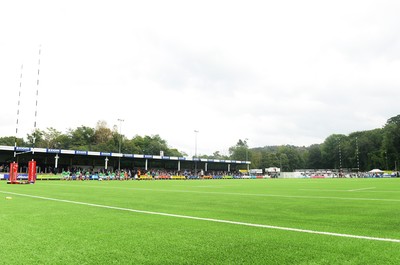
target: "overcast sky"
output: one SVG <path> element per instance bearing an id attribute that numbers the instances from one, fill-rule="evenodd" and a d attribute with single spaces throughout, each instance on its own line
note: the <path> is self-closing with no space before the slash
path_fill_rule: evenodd
<path id="1" fill-rule="evenodd" d="M 330 134 L 343 134 L 382 127 L 389 118 L 400 114 L 400 1 L 339 0 L 335 1 L 286 0 L 280 1 L 224 1 L 218 0 L 186 1 L 110 1 L 29 1 L 1 1 L 0 8 L 0 81 L 1 97 L 0 136 L 15 136 L 21 64 L 23 69 L 18 137 L 24 137 L 33 130 L 36 94 L 38 88 L 37 127 L 43 130 L 51 126 L 64 133 L 70 128 L 83 126 L 95 127 L 98 120 L 105 120 L 110 128 L 121 125 L 117 119 L 123 119 L 121 133 L 128 137 L 159 134 L 172 147 L 193 156 L 195 146 L 195 130 L 199 131 L 197 138 L 197 152 L 201 154 L 224 153 L 240 139 L 247 139 L 250 147 L 289 144 L 301 146 L 322 143 Z M 37 88 L 38 52 L 41 44 L 39 84 Z"/>

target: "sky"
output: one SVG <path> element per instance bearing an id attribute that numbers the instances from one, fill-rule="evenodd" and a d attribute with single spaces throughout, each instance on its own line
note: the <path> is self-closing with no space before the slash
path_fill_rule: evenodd
<path id="1" fill-rule="evenodd" d="M 305 146 L 322 143 L 330 134 L 346 134 L 383 127 L 388 119 L 400 114 L 400 1 L 339 0 L 335 1 L 287 0 L 277 1 L 233 0 L 171 1 L 153 0 L 141 1 L 127 0 L 93 1 L 89 0 L 45 1 L 14 0 L 0 2 L 0 85 L 1 97 L 0 136 L 15 136 L 17 117 L 19 122 L 17 137 L 24 137 L 34 129 L 34 121 L 41 131 L 51 127 L 65 133 L 80 126 L 95 127 L 98 121 L 105 121 L 111 129 L 115 124 L 124 136 L 129 137 L 159 134 L 170 146 L 191 156 L 195 153 L 211 155 L 216 151 L 224 154 L 241 139 L 246 139 L 250 148 L 271 145 L 287 145 Z"/>

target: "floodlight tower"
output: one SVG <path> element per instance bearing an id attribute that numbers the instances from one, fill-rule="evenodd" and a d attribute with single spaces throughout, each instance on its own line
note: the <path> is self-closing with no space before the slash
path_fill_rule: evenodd
<path id="1" fill-rule="evenodd" d="M 358 137 L 356 137 L 356 151 L 357 165 L 357 169 L 358 173 L 357 171 L 358 174 L 360 170 L 359 155 L 359 150 L 358 141 Z"/>
<path id="2" fill-rule="evenodd" d="M 122 129 L 122 122 L 124 122 L 124 120 L 122 119 L 118 119 L 118 120 L 120 124 L 119 129 L 120 133 L 119 131 L 120 136 L 119 141 L 119 153 L 121 153 L 121 149 L 122 135 L 121 133 Z M 118 165 L 118 170 L 120 173 L 120 158 L 119 156 Z"/>
<path id="3" fill-rule="evenodd" d="M 341 144 L 341 138 L 339 138 L 338 150 L 339 154 L 339 177 L 343 177 L 341 176 L 342 174 L 342 159 Z"/>
<path id="4" fill-rule="evenodd" d="M 247 168 L 247 172 L 249 172 L 249 164 L 247 163 L 249 158 L 248 157 L 248 153 L 249 149 L 248 151 L 248 145 L 247 144 L 248 138 L 245 138 L 246 152 L 246 160 Z"/>
<path id="5" fill-rule="evenodd" d="M 194 130 L 195 136 L 195 154 L 194 158 L 195 162 L 195 174 L 196 178 L 198 176 L 197 171 L 197 136 L 199 132 L 198 130 Z"/>

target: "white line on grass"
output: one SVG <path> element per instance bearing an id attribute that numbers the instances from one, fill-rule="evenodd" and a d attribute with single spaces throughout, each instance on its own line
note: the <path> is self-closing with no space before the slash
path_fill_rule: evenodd
<path id="1" fill-rule="evenodd" d="M 39 196 L 33 195 L 10 192 L 4 191 L 0 191 L 2 193 L 6 194 L 26 197 L 52 201 L 61 202 L 94 207 L 110 209 L 124 211 L 147 214 L 163 216 L 179 218 L 196 220 L 230 224 L 262 228 L 281 230 L 288 231 L 304 233 L 332 236 L 350 238 L 370 240 L 377 241 L 384 241 L 389 242 L 400 243 L 400 239 L 384 238 L 364 236 L 355 235 L 338 233 L 327 232 L 311 230 L 294 228 L 276 226 L 260 224 L 241 222 L 219 219 L 208 218 L 191 216 L 158 212 L 140 210 L 97 204 L 75 201 L 60 199 Z"/>
<path id="2" fill-rule="evenodd" d="M 236 185 L 202 185 L 200 186 L 194 186 L 191 188 L 218 188 L 233 187 L 239 187 Z M 185 186 L 180 186 L 183 187 Z"/>
<path id="3" fill-rule="evenodd" d="M 347 191 L 351 192 L 356 191 L 360 191 L 374 189 L 377 187 L 371 187 L 369 188 L 362 188 L 349 190 Z"/>
<path id="4" fill-rule="evenodd" d="M 361 191 L 367 193 L 400 193 L 400 190 L 365 190 L 361 190 L 357 189 L 357 191 Z M 323 191 L 340 192 L 345 192 L 354 191 L 352 190 L 346 190 L 328 189 L 320 189 L 315 188 L 311 189 L 299 189 L 297 190 L 306 191 L 317 191 L 315 192 Z"/>
<path id="5" fill-rule="evenodd" d="M 216 188 L 233 187 L 241 187 L 238 185 L 201 185 L 197 186 L 191 186 L 191 188 L 199 188 L 197 187 L 204 188 Z M 186 188 L 189 186 L 183 185 L 170 185 L 176 187 Z"/>

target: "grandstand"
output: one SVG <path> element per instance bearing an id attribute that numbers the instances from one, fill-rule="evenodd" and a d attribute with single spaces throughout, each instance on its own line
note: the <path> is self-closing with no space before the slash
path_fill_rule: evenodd
<path id="1" fill-rule="evenodd" d="M 131 170 L 141 169 L 146 172 L 150 169 L 164 169 L 168 171 L 182 172 L 186 171 L 193 172 L 196 165 L 198 174 L 193 174 L 197 176 L 202 172 L 218 171 L 219 172 L 235 172 L 242 168 L 246 167 L 251 163 L 248 161 L 224 160 L 167 156 L 139 154 L 131 154 L 77 150 L 52 149 L 48 148 L 17 147 L 11 146 L 0 146 L 0 165 L 5 173 L 10 162 L 16 161 L 19 165 L 19 173 L 27 173 L 28 162 L 33 159 L 37 162 L 38 173 L 58 173 L 70 171 L 77 168 L 84 169 L 90 169 L 95 171 L 112 172 L 117 171 L 119 160 L 121 164 L 121 169 L 133 169 Z M 14 157 L 15 152 L 20 155 Z"/>

